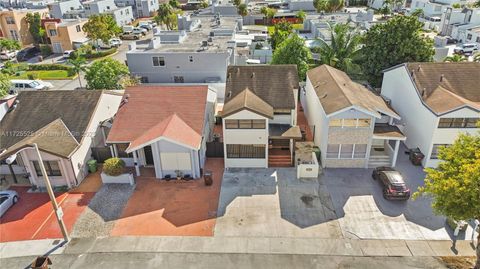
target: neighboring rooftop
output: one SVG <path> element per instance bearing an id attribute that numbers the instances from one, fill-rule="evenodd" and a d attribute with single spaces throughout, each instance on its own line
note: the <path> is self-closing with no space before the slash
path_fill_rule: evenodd
<path id="1" fill-rule="evenodd" d="M 231 100 L 248 88 L 254 95 L 260 98 L 276 110 L 281 109 L 295 109 L 295 103 L 294 90 L 299 88 L 299 79 L 296 65 L 254 65 L 250 66 L 229 66 L 227 70 L 227 77 L 225 93 L 225 106 Z"/>
<path id="2" fill-rule="evenodd" d="M 261 115 L 265 117 L 273 119 L 273 114 L 274 112 L 272 106 L 271 106 L 247 88 L 241 92 L 234 97 L 229 100 L 223 107 L 222 116 L 226 117 L 233 114 L 245 109 L 250 111 Z"/>
<path id="3" fill-rule="evenodd" d="M 322 65 L 307 72 L 307 76 L 313 87 L 317 95 L 324 110 L 327 115 L 337 112 L 350 107 L 357 107 L 368 111 L 380 118 L 380 113 L 383 113 L 393 117 L 399 118 L 399 116 L 386 104 L 382 98 L 358 83 L 351 80 L 345 72 L 326 65 Z"/>
<path id="4" fill-rule="evenodd" d="M 87 21 L 89 20 L 85 18 L 80 18 L 78 19 L 62 19 L 60 23 L 57 24 L 58 27 L 63 27 L 74 26 Z"/>
<path id="5" fill-rule="evenodd" d="M 416 89 L 426 105 L 434 112 L 438 114 L 442 114 L 464 106 L 469 106 L 480 111 L 480 88 L 479 84 L 480 72 L 480 63 L 469 62 L 455 63 L 441 63 L 407 63 L 405 65 L 409 73 L 416 85 Z"/>

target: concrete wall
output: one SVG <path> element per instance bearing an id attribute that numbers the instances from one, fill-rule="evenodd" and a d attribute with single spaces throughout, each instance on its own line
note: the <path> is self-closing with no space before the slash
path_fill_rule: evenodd
<path id="1" fill-rule="evenodd" d="M 316 11 L 316 10 L 313 4 L 313 0 L 293 0 L 289 1 L 289 9 L 292 11 L 301 11 L 299 10 L 308 11 Z"/>
<path id="2" fill-rule="evenodd" d="M 117 25 L 122 26 L 127 25 L 133 22 L 134 19 L 132 7 L 130 6 L 126 6 L 128 7 L 124 7 L 118 8 L 111 12 L 111 13 L 115 20 L 117 24 Z"/>
<path id="3" fill-rule="evenodd" d="M 367 167 L 368 163 L 366 159 L 326 159 L 325 162 L 325 167 L 332 168 L 363 168 Z"/>
<path id="4" fill-rule="evenodd" d="M 65 13 L 70 12 L 68 11 L 83 9 L 83 5 L 81 4 L 79 0 L 70 0 L 68 1 L 56 2 L 49 5 L 50 13 L 50 17 L 52 18 L 61 19 L 65 18 Z"/>

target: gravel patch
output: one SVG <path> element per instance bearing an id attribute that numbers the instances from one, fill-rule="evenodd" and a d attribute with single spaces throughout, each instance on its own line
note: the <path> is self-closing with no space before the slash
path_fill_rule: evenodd
<path id="1" fill-rule="evenodd" d="M 121 214 L 135 187 L 125 184 L 104 184 L 100 190 L 95 195 L 90 202 L 88 206 L 75 224 L 71 236 L 74 237 L 102 237 L 109 236 L 110 232 L 113 227 L 115 222 Z"/>

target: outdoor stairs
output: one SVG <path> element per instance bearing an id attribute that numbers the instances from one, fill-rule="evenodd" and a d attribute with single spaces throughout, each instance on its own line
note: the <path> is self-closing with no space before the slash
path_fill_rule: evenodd
<path id="1" fill-rule="evenodd" d="M 286 154 L 282 155 L 269 155 L 268 162 L 268 166 L 271 167 L 292 167 L 292 162 L 290 154 Z"/>
<path id="2" fill-rule="evenodd" d="M 371 155 L 368 164 L 368 168 L 374 168 L 382 166 L 390 166 L 391 164 L 390 156 L 386 155 Z"/>

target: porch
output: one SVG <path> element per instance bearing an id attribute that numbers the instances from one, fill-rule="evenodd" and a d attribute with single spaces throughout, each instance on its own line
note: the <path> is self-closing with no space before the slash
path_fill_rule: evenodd
<path id="1" fill-rule="evenodd" d="M 293 126 L 286 124 L 269 124 L 269 134 L 268 157 L 268 167 L 289 167 L 293 166 L 293 154 L 294 144 L 296 140 L 302 140 L 302 135 L 299 126 Z"/>
<path id="2" fill-rule="evenodd" d="M 381 166 L 386 166 L 395 167 L 397 160 L 398 153 L 400 145 L 400 141 L 405 141 L 406 139 L 405 135 L 401 132 L 397 126 L 386 124 L 376 124 L 374 129 L 371 148 L 369 154 L 368 167 L 373 168 Z"/>

